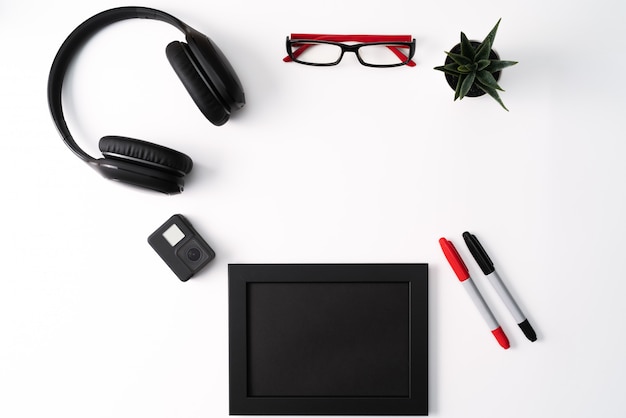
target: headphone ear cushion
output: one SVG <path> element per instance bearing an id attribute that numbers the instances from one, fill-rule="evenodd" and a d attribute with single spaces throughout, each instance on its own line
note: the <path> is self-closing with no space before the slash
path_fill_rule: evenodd
<path id="1" fill-rule="evenodd" d="M 99 150 L 107 157 L 129 160 L 171 170 L 178 172 L 182 175 L 187 174 L 191 171 L 193 164 L 191 158 L 184 154 L 169 148 L 148 142 L 130 138 L 117 136 L 104 136 L 99 143 Z"/>
<path id="2" fill-rule="evenodd" d="M 166 55 L 176 73 L 198 107 L 208 120 L 218 127 L 227 122 L 230 116 L 229 110 L 209 84 L 210 80 L 204 80 L 203 77 L 208 78 L 206 74 L 201 74 L 199 65 L 193 62 L 193 56 L 187 44 L 177 41 L 173 41 L 166 48 Z"/>

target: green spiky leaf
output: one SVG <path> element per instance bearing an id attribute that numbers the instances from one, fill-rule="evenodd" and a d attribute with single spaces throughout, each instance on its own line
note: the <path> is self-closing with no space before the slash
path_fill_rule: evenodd
<path id="1" fill-rule="evenodd" d="M 454 102 L 455 101 L 460 97 L 461 88 L 465 79 L 466 79 L 467 75 L 461 75 L 458 77 L 457 84 L 455 90 Z"/>
<path id="2" fill-rule="evenodd" d="M 471 59 L 460 54 L 459 54 L 448 52 L 445 53 L 458 65 L 464 65 L 471 64 L 472 60 Z"/>
<path id="3" fill-rule="evenodd" d="M 488 60 L 492 48 L 492 44 L 490 41 L 486 40 L 478 47 L 476 51 L 475 57 L 474 59 L 478 61 L 484 60 Z"/>
<path id="4" fill-rule="evenodd" d="M 458 70 L 459 65 L 455 63 L 451 63 L 444 66 L 438 66 L 433 69 L 438 70 L 450 75 L 457 76 L 461 73 Z"/>
<path id="5" fill-rule="evenodd" d="M 476 63 L 477 65 L 477 71 L 481 71 L 484 70 L 490 65 L 491 61 L 489 60 L 481 60 Z"/>
<path id="6" fill-rule="evenodd" d="M 475 56 L 475 52 L 474 48 L 471 43 L 463 32 L 461 32 L 461 55 L 462 55 L 469 58 L 470 60 L 474 60 Z"/>
<path id="7" fill-rule="evenodd" d="M 494 89 L 479 82 L 478 83 L 477 81 L 476 86 L 488 94 L 498 102 L 504 109 L 508 111 L 508 110 L 502 101 L 496 89 Z"/>
<path id="8" fill-rule="evenodd" d="M 484 44 L 485 43 L 489 42 L 490 46 L 490 50 L 493 43 L 494 45 L 496 35 L 501 19 L 501 17 L 496 24 L 489 33 L 486 37 L 482 43 Z"/>
<path id="9" fill-rule="evenodd" d="M 502 70 L 503 69 L 516 64 L 518 62 L 514 61 L 492 60 L 487 68 L 487 71 L 494 73 Z"/>
<path id="10" fill-rule="evenodd" d="M 459 93 L 459 99 L 462 99 L 467 94 L 474 83 L 474 82 L 476 78 L 476 73 L 472 72 L 467 75 L 461 86 Z"/>
<path id="11" fill-rule="evenodd" d="M 500 18 L 496 24 L 485 38 L 477 50 L 475 60 L 489 59 L 489 54 L 495 41 L 496 34 L 501 20 Z"/>
<path id="12" fill-rule="evenodd" d="M 504 91 L 497 83 L 497 81 L 493 75 L 489 72 L 484 70 L 479 72 L 476 75 L 477 80 L 482 84 L 489 87 L 497 90 Z"/>

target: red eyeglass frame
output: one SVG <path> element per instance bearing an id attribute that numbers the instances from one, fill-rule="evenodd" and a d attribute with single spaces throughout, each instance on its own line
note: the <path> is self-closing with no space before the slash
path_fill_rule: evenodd
<path id="1" fill-rule="evenodd" d="M 413 39 L 411 35 L 348 35 L 326 34 L 315 34 L 293 33 L 289 36 L 291 40 L 314 40 L 338 42 L 357 42 L 364 43 L 387 42 L 411 42 Z M 397 46 L 387 46 L 401 61 L 405 61 L 407 57 Z M 292 53 L 298 55 L 305 51 L 310 45 L 304 45 Z M 411 58 L 406 64 L 408 66 L 413 67 L 417 65 Z M 285 62 L 291 62 L 294 60 L 288 55 L 282 59 Z"/>

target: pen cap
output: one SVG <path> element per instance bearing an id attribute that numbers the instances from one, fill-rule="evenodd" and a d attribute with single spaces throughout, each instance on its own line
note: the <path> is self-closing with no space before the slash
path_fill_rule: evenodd
<path id="1" fill-rule="evenodd" d="M 470 277 L 468 270 L 453 244 L 445 238 L 440 238 L 439 242 L 443 252 L 448 262 L 457 276 L 460 281 L 462 282 L 466 280 Z"/>
<path id="2" fill-rule="evenodd" d="M 468 248 L 470 252 L 474 258 L 485 275 L 487 275 L 495 271 L 493 263 L 479 241 L 476 236 L 466 231 L 462 234 Z"/>

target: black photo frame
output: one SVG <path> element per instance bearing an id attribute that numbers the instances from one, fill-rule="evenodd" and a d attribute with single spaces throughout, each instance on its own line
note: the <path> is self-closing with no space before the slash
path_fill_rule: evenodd
<path id="1" fill-rule="evenodd" d="M 230 415 L 428 415 L 428 264 L 230 264 L 229 269 L 229 295 Z"/>

